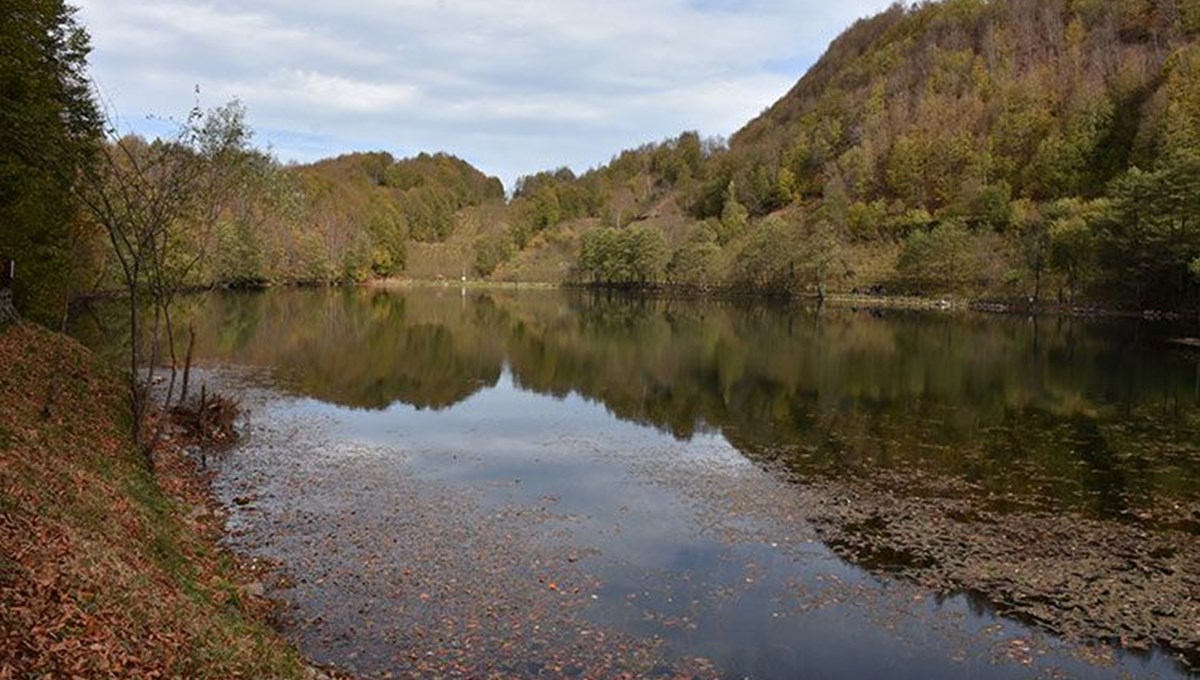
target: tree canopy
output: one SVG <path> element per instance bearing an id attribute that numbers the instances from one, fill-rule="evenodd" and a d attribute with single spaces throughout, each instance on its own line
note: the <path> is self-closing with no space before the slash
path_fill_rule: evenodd
<path id="1" fill-rule="evenodd" d="M 74 10 L 60 0 L 8 0 L 0 8 L 0 252 L 16 261 L 18 273 L 13 287 L 17 305 L 26 313 L 45 321 L 62 315 L 71 286 L 76 244 L 81 227 L 72 191 L 82 167 L 90 162 L 102 130 L 100 115 L 92 98 L 86 68 L 90 47 L 88 33 L 75 21 Z"/>

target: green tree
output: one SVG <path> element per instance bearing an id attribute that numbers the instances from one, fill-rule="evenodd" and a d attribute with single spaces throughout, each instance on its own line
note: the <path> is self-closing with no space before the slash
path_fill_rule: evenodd
<path id="1" fill-rule="evenodd" d="M 1073 303 L 1078 292 L 1093 276 L 1096 258 L 1096 240 L 1086 217 L 1080 214 L 1070 214 L 1055 220 L 1051 225 L 1049 235 L 1050 244 L 1049 255 L 1050 263 L 1054 270 L 1062 275 L 1065 289 L 1065 300 Z M 1060 300 L 1064 296 L 1060 290 Z"/>
<path id="2" fill-rule="evenodd" d="M 601 228 L 588 231 L 582 237 L 580 254 L 578 261 L 578 270 L 586 281 L 596 284 L 607 283 L 615 266 L 609 263 L 615 259 L 616 243 L 616 230 L 612 228 Z"/>
<path id="3" fill-rule="evenodd" d="M 971 280 L 977 271 L 973 255 L 970 234 L 959 221 L 942 221 L 930 231 L 918 230 L 911 233 L 905 242 L 896 265 L 897 271 L 911 284 L 922 293 L 940 293 L 958 289 Z"/>
<path id="4" fill-rule="evenodd" d="M 1031 294 L 1034 300 L 1041 300 L 1043 279 L 1050 264 L 1052 239 L 1050 220 L 1034 210 L 1023 211 L 1021 220 L 1015 223 L 1010 233 L 1015 236 L 1025 268 L 1033 277 L 1034 282 Z"/>
<path id="5" fill-rule="evenodd" d="M 897 140 L 893 146 L 886 165 L 886 175 L 888 186 L 893 195 L 911 207 L 925 207 L 927 203 L 925 183 L 925 163 L 923 143 L 917 139 L 906 136 Z"/>
<path id="6" fill-rule="evenodd" d="M 841 254 L 840 242 L 837 235 L 839 231 L 828 217 L 818 216 L 814 223 L 806 230 L 797 245 L 797 257 L 802 278 L 804 284 L 813 288 L 819 302 L 824 302 L 833 269 Z"/>
<path id="7" fill-rule="evenodd" d="M 664 270 L 668 283 L 699 287 L 705 289 L 718 282 L 721 248 L 716 244 L 715 229 L 705 223 L 695 227 L 682 244 L 672 255 Z"/>
<path id="8" fill-rule="evenodd" d="M 666 267 L 667 280 L 671 283 L 692 286 L 707 289 L 717 280 L 720 249 L 715 242 L 710 240 L 689 240 L 674 252 Z"/>
<path id="9" fill-rule="evenodd" d="M 722 245 L 727 244 L 741 234 L 746 228 L 749 217 L 749 212 L 738 200 L 736 186 L 731 180 L 727 186 L 720 221 L 720 229 L 718 233 L 718 242 Z"/>
<path id="10" fill-rule="evenodd" d="M 661 279 L 668 255 L 667 245 L 662 232 L 655 228 L 642 225 L 635 225 L 623 231 L 623 250 L 622 255 L 628 264 L 629 283 L 635 283 L 641 286 L 657 282 Z"/>
<path id="11" fill-rule="evenodd" d="M 795 247 L 798 240 L 796 226 L 780 217 L 772 215 L 764 219 L 750 230 L 734 258 L 730 272 L 731 282 L 736 286 L 773 294 L 792 294 L 799 284 L 798 259 Z"/>
<path id="12" fill-rule="evenodd" d="M 541 231 L 557 225 L 562 218 L 562 210 L 557 191 L 551 187 L 547 187 L 536 192 L 532 198 L 532 220 L 535 231 Z"/>
<path id="13" fill-rule="evenodd" d="M 393 276 L 403 271 L 407 261 L 408 228 L 401 210 L 392 202 L 377 198 L 370 206 L 367 229 L 373 242 L 371 268 L 374 275 L 382 277 Z"/>
<path id="14" fill-rule="evenodd" d="M 93 159 L 102 130 L 101 119 L 91 95 L 86 68 L 90 49 L 88 33 L 75 21 L 75 10 L 60 0 L 7 0 L 0 7 L 0 252 L 18 261 L 14 293 L 19 309 L 35 318 L 47 321 L 63 315 L 77 261 L 74 250 L 87 241 L 78 220 L 78 205 L 73 196 L 78 177 Z"/>
<path id="15" fill-rule="evenodd" d="M 266 280 L 263 256 L 263 246 L 253 225 L 246 221 L 224 221 L 216 226 L 213 271 L 213 276 L 223 284 L 235 287 L 252 286 L 262 283 Z"/>
<path id="16" fill-rule="evenodd" d="M 577 269 L 584 278 L 594 284 L 627 287 L 645 286 L 659 281 L 667 261 L 668 252 L 666 242 L 660 231 L 642 224 L 624 228 L 606 227 L 589 231 L 583 235 Z"/>
<path id="17" fill-rule="evenodd" d="M 795 175 L 788 167 L 784 166 L 779 169 L 777 175 L 772 200 L 775 205 L 780 207 L 784 207 L 789 205 L 796 200 L 797 187 L 797 183 Z"/>
<path id="18" fill-rule="evenodd" d="M 1200 254 L 1200 200 L 1200 156 L 1179 154 L 1157 170 L 1148 172 L 1134 168 L 1112 184 L 1110 192 L 1112 208 L 1094 217 L 1092 224 L 1100 239 L 1100 261 L 1106 270 L 1111 285 L 1140 303 L 1160 305 L 1183 300 L 1192 284 L 1188 269 L 1192 260 Z"/>

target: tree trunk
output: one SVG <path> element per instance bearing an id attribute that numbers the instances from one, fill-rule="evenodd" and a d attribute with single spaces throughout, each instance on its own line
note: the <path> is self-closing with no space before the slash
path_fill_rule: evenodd
<path id="1" fill-rule="evenodd" d="M 178 363 L 173 330 L 173 323 L 170 312 L 169 304 L 164 305 L 163 315 L 165 320 L 168 348 L 171 365 L 171 372 L 167 392 L 163 403 L 165 408 L 169 408 L 174 395 L 174 390 L 177 378 L 177 371 Z"/>
<path id="2" fill-rule="evenodd" d="M 0 327 L 16 321 L 20 318 L 12 300 L 12 295 L 11 290 L 4 289 L 0 291 Z"/>
<path id="3" fill-rule="evenodd" d="M 188 395 L 190 376 L 190 371 L 192 363 L 193 352 L 195 341 L 195 333 L 194 324 L 189 323 L 188 328 L 189 337 L 188 344 L 185 356 L 185 361 L 179 403 L 185 403 Z"/>
<path id="4" fill-rule="evenodd" d="M 128 373 L 129 387 L 129 396 L 132 420 L 132 434 L 135 447 L 145 456 L 148 467 L 152 467 L 152 461 L 144 442 L 143 423 L 145 404 L 145 398 L 139 378 L 140 338 L 140 323 L 138 310 L 139 300 L 135 287 L 131 287 L 129 298 L 130 320 L 131 329 L 130 334 L 130 368 Z"/>

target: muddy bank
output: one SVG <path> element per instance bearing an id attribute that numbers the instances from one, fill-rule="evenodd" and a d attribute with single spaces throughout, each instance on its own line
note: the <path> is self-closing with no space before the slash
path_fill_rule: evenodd
<path id="1" fill-rule="evenodd" d="M 938 591 L 964 591 L 981 594 L 1003 614 L 1014 616 L 1069 639 L 1105 641 L 1132 650 L 1147 650 L 1157 645 L 1171 650 L 1190 671 L 1200 673 L 1200 506 L 1175 505 L 1158 517 L 1129 517 L 1124 521 L 1089 518 L 1076 514 L 1005 508 L 1011 499 L 994 498 L 965 481 L 901 471 L 888 471 L 858 479 L 824 479 L 802 483 L 816 496 L 808 516 L 823 541 L 846 559 L 874 570 L 896 574 Z"/>

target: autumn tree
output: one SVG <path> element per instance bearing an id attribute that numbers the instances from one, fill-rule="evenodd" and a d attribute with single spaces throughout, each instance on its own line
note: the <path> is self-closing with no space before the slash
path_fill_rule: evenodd
<path id="1" fill-rule="evenodd" d="M 249 137 L 241 107 L 236 103 L 205 113 L 196 107 L 170 138 L 147 141 L 131 134 L 110 139 L 78 188 L 77 195 L 94 220 L 104 228 L 120 270 L 130 318 L 129 398 L 134 418 L 133 427 L 135 442 L 145 448 L 142 423 L 148 403 L 147 388 L 157 357 L 152 353 L 147 362 L 143 347 L 143 307 L 148 302 L 153 313 L 153 334 L 156 341 L 165 331 L 170 351 L 174 352 L 171 304 L 175 295 L 202 260 L 223 199 L 231 192 L 231 182 Z"/>
<path id="2" fill-rule="evenodd" d="M 792 294 L 799 284 L 798 257 L 796 250 L 798 239 L 797 225 L 777 216 L 769 216 L 750 229 L 733 259 L 729 275 L 730 282 L 740 288 L 775 294 Z"/>
<path id="3" fill-rule="evenodd" d="M 720 218 L 720 229 L 717 234 L 718 240 L 723 246 L 741 234 L 747 227 L 749 216 L 749 212 L 738 199 L 736 185 L 732 180 L 727 186 Z"/>
<path id="4" fill-rule="evenodd" d="M 721 250 L 716 241 L 715 229 L 703 224 L 695 228 L 685 241 L 672 255 L 666 266 L 665 273 L 669 283 L 706 289 L 719 282 L 719 266 Z"/>

